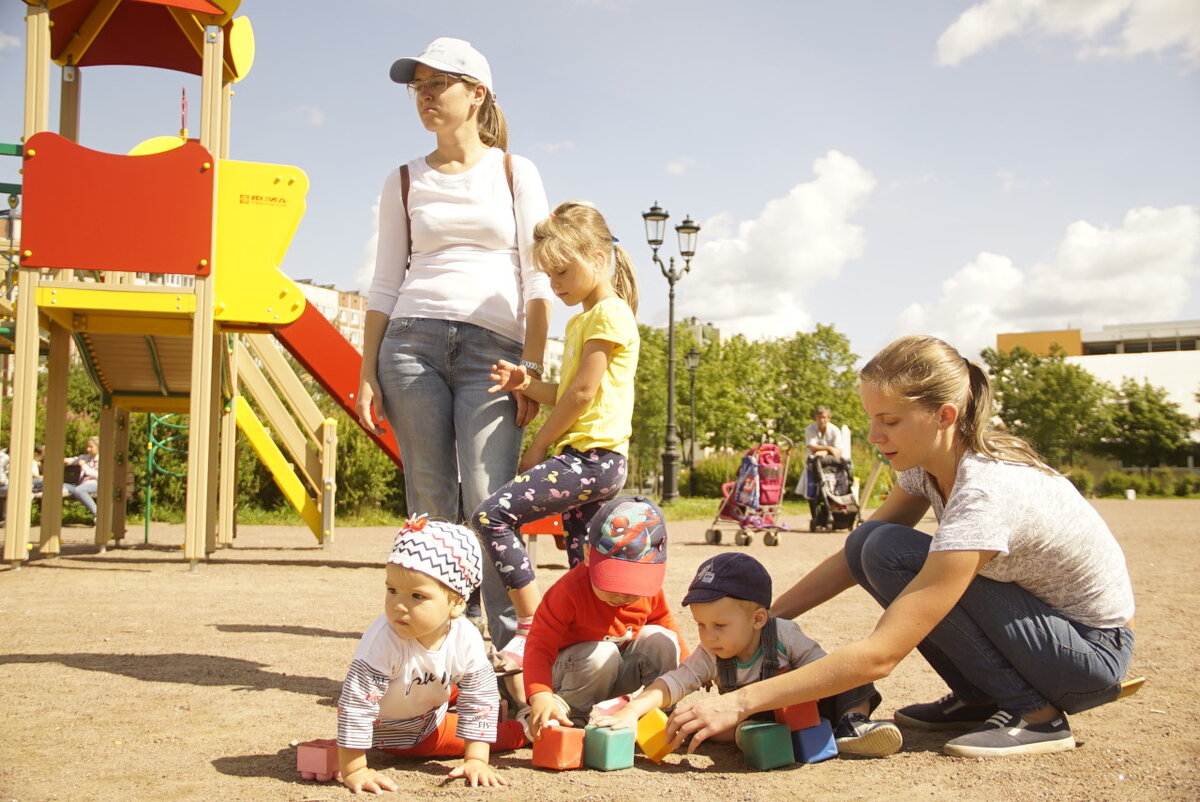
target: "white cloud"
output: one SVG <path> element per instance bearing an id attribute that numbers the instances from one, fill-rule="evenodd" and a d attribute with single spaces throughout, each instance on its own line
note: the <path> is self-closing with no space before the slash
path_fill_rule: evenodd
<path id="1" fill-rule="evenodd" d="M 9 49 L 18 49 L 21 45 L 21 39 L 15 36 L 0 31 L 0 52 Z"/>
<path id="2" fill-rule="evenodd" d="M 667 172 L 678 175 L 684 173 L 687 169 L 696 164 L 696 160 L 688 156 L 681 156 L 667 163 L 665 167 Z"/>
<path id="3" fill-rule="evenodd" d="M 1139 208 L 1128 211 L 1120 228 L 1102 228 L 1081 220 L 1068 226 L 1053 260 L 1022 270 L 1004 256 L 983 252 L 942 284 L 940 297 L 935 302 L 913 304 L 901 313 L 898 323 L 899 333 L 924 333 L 938 335 L 968 353 L 994 345 L 996 333 L 1074 328 L 1093 329 L 1112 323 L 1165 320 L 1177 317 L 1190 296 L 1193 278 L 1200 275 L 1200 211 L 1188 205 L 1165 209 Z"/>
<path id="4" fill-rule="evenodd" d="M 323 124 L 326 118 L 325 113 L 317 107 L 306 105 L 301 105 L 291 109 L 290 116 L 297 117 L 301 119 L 311 126 L 319 126 Z"/>
<path id="5" fill-rule="evenodd" d="M 1000 181 L 1002 192 L 1009 193 L 1024 186 L 1017 178 L 1015 172 L 1005 169 L 1001 169 L 996 172 L 996 176 Z"/>
<path id="6" fill-rule="evenodd" d="M 536 148 L 544 152 L 553 153 L 563 151 L 569 151 L 574 149 L 574 142 L 571 140 L 564 140 L 557 142 L 537 144 Z"/>
<path id="7" fill-rule="evenodd" d="M 380 196 L 377 196 L 371 210 L 371 235 L 364 244 L 362 254 L 362 260 L 354 278 L 354 287 L 364 295 L 368 293 L 374 273 L 376 255 L 378 244 L 378 224 L 380 201 Z"/>
<path id="8" fill-rule="evenodd" d="M 813 164 L 814 179 L 794 186 L 784 197 L 769 200 L 756 218 L 735 224 L 726 213 L 704 221 L 691 275 L 681 283 L 676 318 L 696 316 L 727 331 L 757 337 L 785 336 L 812 326 L 814 318 L 806 306 L 806 295 L 817 282 L 833 280 L 847 263 L 863 254 L 865 231 L 848 221 L 877 187 L 875 177 L 851 157 L 832 150 Z M 665 309 L 659 320 L 654 325 L 665 323 Z"/>
<path id="9" fill-rule="evenodd" d="M 942 33 L 937 42 L 937 64 L 944 66 L 955 65 L 1006 38 L 1032 30 L 1048 35 L 1073 37 L 1082 43 L 1080 55 L 1129 56 L 1181 48 L 1185 60 L 1200 65 L 1200 4 L 1193 0 L 985 0 L 970 7 Z"/>

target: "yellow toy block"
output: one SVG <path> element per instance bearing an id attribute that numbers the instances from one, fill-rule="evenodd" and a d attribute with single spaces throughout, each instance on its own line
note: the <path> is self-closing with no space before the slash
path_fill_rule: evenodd
<path id="1" fill-rule="evenodd" d="M 644 754 L 655 763 L 661 762 L 673 749 L 668 741 L 666 731 L 667 717 L 660 709 L 654 709 L 642 716 L 638 721 L 637 728 L 636 742 Z"/>

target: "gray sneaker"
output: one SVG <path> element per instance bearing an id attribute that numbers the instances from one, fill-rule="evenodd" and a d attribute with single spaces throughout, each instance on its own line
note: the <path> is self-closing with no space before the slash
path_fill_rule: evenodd
<path id="1" fill-rule="evenodd" d="M 1022 754 L 1042 754 L 1069 750 L 1075 748 L 1076 742 L 1065 716 L 1061 713 L 1051 721 L 1035 724 L 1027 722 L 1020 715 L 1000 709 L 979 728 L 946 743 L 943 749 L 944 754 L 965 757 L 993 757 Z"/>
<path id="2" fill-rule="evenodd" d="M 899 729 L 891 722 L 875 722 L 865 715 L 855 712 L 842 717 L 834 731 L 835 739 L 839 754 L 873 757 L 887 756 L 899 751 L 903 744 L 903 737 Z"/>
<path id="3" fill-rule="evenodd" d="M 899 724 L 913 728 L 927 730 L 971 729 L 981 725 L 1000 709 L 992 702 L 981 705 L 970 705 L 963 702 L 953 692 L 933 702 L 910 705 L 897 710 L 894 715 L 894 720 Z"/>

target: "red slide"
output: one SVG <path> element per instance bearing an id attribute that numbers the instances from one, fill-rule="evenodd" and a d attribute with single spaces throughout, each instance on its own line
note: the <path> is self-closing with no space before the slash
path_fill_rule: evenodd
<path id="1" fill-rule="evenodd" d="M 274 334 L 306 370 L 355 422 L 361 426 L 356 409 L 356 402 L 362 358 L 360 354 L 328 320 L 311 304 L 307 304 L 299 319 L 289 324 L 272 327 Z M 365 432 L 398 466 L 402 467 L 401 455 L 390 432 L 380 435 L 363 427 Z"/>

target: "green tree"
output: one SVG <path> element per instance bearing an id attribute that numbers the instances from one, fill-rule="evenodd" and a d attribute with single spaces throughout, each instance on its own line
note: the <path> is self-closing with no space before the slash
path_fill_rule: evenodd
<path id="1" fill-rule="evenodd" d="M 1114 427 L 1112 433 L 1102 443 L 1103 451 L 1121 461 L 1124 465 L 1148 468 L 1169 463 L 1181 457 L 1190 446 L 1189 434 L 1193 424 L 1192 419 L 1181 412 L 1178 404 L 1168 399 L 1165 388 L 1152 385 L 1147 381 L 1141 383 L 1129 378 L 1122 381 L 1112 412 Z"/>
<path id="2" fill-rule="evenodd" d="M 1010 431 L 1032 443 L 1048 463 L 1054 465 L 1072 464 L 1080 452 L 1099 453 L 1101 441 L 1110 433 L 1112 388 L 1094 377 L 1080 366 L 1066 362 L 1063 352 L 1058 348 L 1049 356 L 1040 356 L 1018 346 L 1009 352 L 985 348 L 981 356 L 988 366 L 999 405 L 999 415 Z"/>

